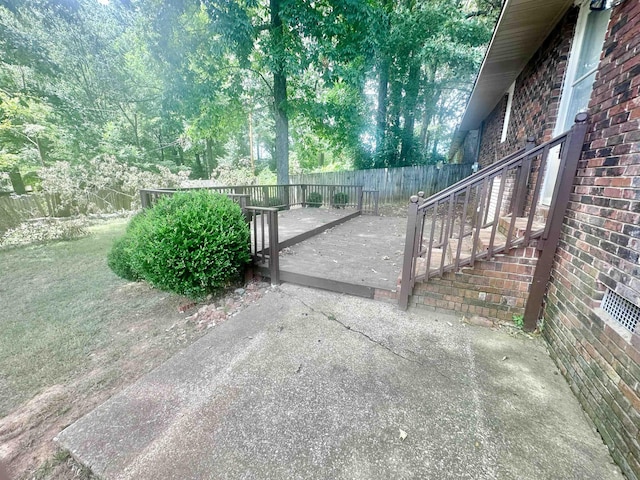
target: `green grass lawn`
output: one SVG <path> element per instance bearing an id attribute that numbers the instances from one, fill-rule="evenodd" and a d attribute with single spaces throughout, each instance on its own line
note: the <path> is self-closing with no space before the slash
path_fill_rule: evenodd
<path id="1" fill-rule="evenodd" d="M 177 308 L 188 301 L 183 297 L 152 289 L 144 284 L 124 281 L 112 273 L 106 264 L 106 256 L 114 240 L 125 232 L 126 221 L 117 220 L 91 227 L 89 236 L 81 239 L 0 251 L 0 399 L 0 435 L 23 436 L 9 460 L 10 471 L 22 476 L 35 466 L 22 458 L 21 448 L 33 448 L 34 443 L 51 442 L 52 436 L 69 423 L 87 412 L 115 391 L 142 375 L 201 334 Z M 23 432 L 10 430 L 28 422 Z M 49 456 L 53 450 L 52 446 L 46 448 Z"/>
<path id="2" fill-rule="evenodd" d="M 119 221 L 95 227 L 89 237 L 78 240 L 16 249 L 0 252 L 0 269 L 3 273 L 0 288 L 3 306 L 0 321 L 0 417 L 5 415 L 44 387 L 58 383 L 89 368 L 88 355 L 109 343 L 109 324 L 114 315 L 118 315 L 118 304 L 109 301 L 112 292 L 124 283 L 107 268 L 105 255 L 114 239 L 123 233 L 126 223 Z"/>

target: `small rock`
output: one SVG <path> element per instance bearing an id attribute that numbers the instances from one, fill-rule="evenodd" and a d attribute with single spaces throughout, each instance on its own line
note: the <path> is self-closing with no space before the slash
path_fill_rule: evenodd
<path id="1" fill-rule="evenodd" d="M 389 260 L 390 258 L 390 257 L 385 255 L 385 256 L 382 257 L 383 260 Z"/>
<path id="2" fill-rule="evenodd" d="M 241 288 L 238 288 L 234 290 L 234 293 L 238 295 L 243 295 L 245 293 L 245 289 Z"/>
<path id="3" fill-rule="evenodd" d="M 488 328 L 494 327 L 494 321 L 485 317 L 475 315 L 470 318 L 469 319 L 465 318 L 465 322 L 469 324 L 474 325 L 486 327 L 490 327 Z"/>

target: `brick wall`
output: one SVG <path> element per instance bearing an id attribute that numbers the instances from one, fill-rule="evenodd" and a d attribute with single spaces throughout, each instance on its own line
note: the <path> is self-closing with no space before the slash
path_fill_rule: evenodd
<path id="1" fill-rule="evenodd" d="M 439 308 L 457 311 L 467 314 L 475 314 L 512 322 L 514 315 L 522 315 L 528 294 L 539 252 L 533 247 L 514 249 L 509 255 L 498 254 L 491 262 L 480 261 L 472 268 L 464 268 L 460 271 L 447 273 L 441 278 L 434 278 L 425 283 L 417 283 L 410 301 L 413 306 Z"/>
<path id="2" fill-rule="evenodd" d="M 487 166 L 502 158 L 510 153 L 507 149 L 506 145 L 500 143 L 505 114 L 506 112 L 507 98 L 505 94 L 502 98 L 482 123 L 481 139 L 478 157 L 478 163 L 483 167 Z"/>
<path id="3" fill-rule="evenodd" d="M 544 309 L 545 333 L 553 356 L 610 449 L 612 455 L 629 479 L 640 479 L 640 333 L 625 333 L 609 318 L 598 309 L 605 290 L 609 288 L 640 306 L 640 34 L 640 1 L 627 1 L 612 10 L 612 16 L 589 108 L 590 126 L 565 221 Z"/>
<path id="4" fill-rule="evenodd" d="M 558 24 L 518 77 L 516 81 L 506 142 L 500 142 L 506 106 L 506 96 L 501 100 L 483 122 L 482 138 L 479 156 L 479 163 L 484 166 L 488 165 L 523 147 L 528 136 L 533 136 L 538 144 L 551 139 L 557 114 L 565 70 L 577 19 L 578 9 L 573 7 Z"/>

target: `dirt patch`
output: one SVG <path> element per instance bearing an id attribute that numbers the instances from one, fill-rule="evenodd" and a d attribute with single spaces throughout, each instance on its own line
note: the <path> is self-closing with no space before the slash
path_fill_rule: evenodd
<path id="1" fill-rule="evenodd" d="M 112 325 L 112 334 L 117 340 L 107 347 L 88 353 L 87 359 L 92 368 L 81 376 L 69 378 L 68 383 L 51 386 L 0 420 L 0 456 L 7 464 L 12 479 L 63 479 L 90 478 L 90 473 L 62 453 L 57 452 L 52 440 L 60 431 L 184 347 L 260 298 L 269 287 L 266 283 L 255 281 L 215 298 L 211 297 L 204 303 L 196 304 L 186 299 L 154 291 L 143 284 L 128 284 L 114 291 L 108 301 L 121 301 L 151 292 L 166 297 L 162 303 L 147 311 L 133 311 Z"/>

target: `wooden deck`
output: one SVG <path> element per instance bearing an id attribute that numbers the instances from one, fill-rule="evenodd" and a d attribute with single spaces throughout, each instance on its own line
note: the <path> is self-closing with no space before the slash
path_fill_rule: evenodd
<path id="1" fill-rule="evenodd" d="M 280 243 L 285 245 L 280 253 L 280 277 L 282 281 L 366 297 L 393 297 L 402 264 L 406 219 L 395 217 L 363 216 L 352 210 L 327 210 L 306 208 L 280 212 L 278 216 Z M 258 268 L 264 274 L 268 274 L 268 268 Z"/>
<path id="2" fill-rule="evenodd" d="M 359 213 L 354 209 L 298 208 L 292 208 L 278 213 L 278 232 L 280 249 L 285 248 L 318 234 L 331 227 L 347 221 L 359 215 Z M 259 216 L 250 224 L 252 239 L 252 245 L 254 245 L 254 236 L 257 234 L 261 238 L 263 225 Z M 264 228 L 265 232 L 264 239 L 264 248 L 269 247 L 268 232 L 268 228 L 265 221 Z"/>

